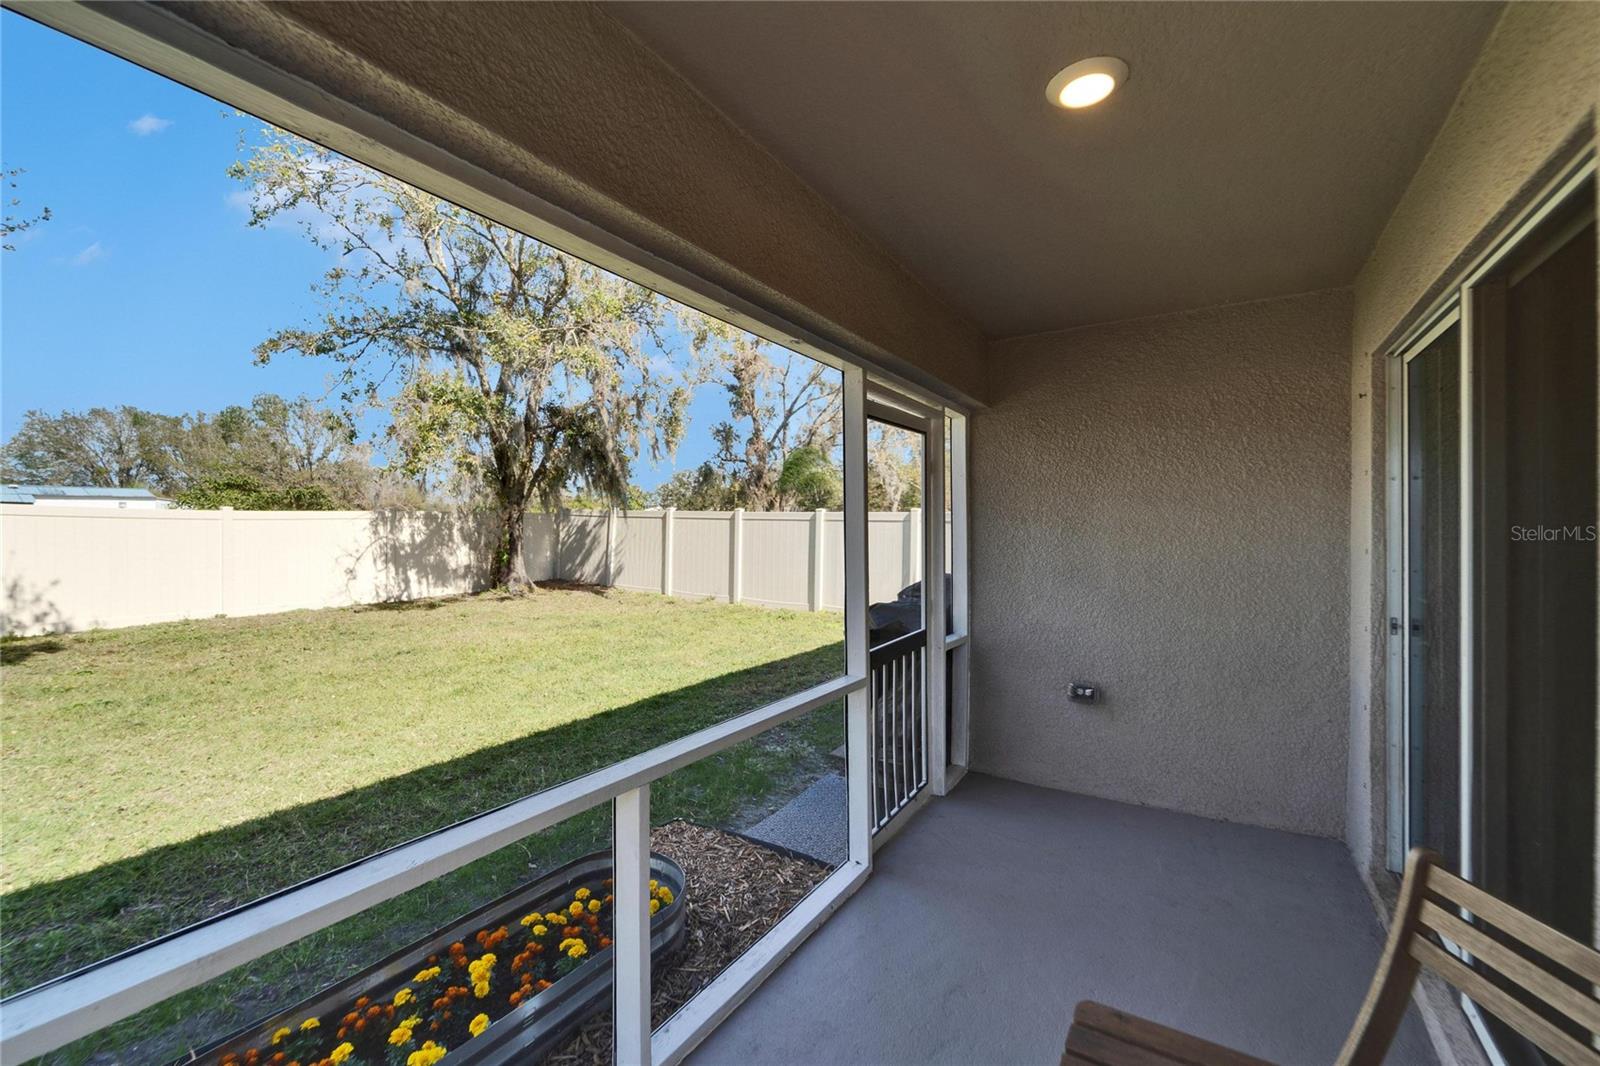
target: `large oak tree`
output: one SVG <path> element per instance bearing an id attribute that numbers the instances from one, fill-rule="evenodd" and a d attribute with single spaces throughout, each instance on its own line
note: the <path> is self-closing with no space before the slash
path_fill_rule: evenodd
<path id="1" fill-rule="evenodd" d="M 352 408 L 385 405 L 390 413 L 388 436 L 408 474 L 446 466 L 487 498 L 497 515 L 499 533 L 492 569 L 495 584 L 517 591 L 530 585 L 522 554 L 523 517 L 532 504 L 555 505 L 575 485 L 620 504 L 625 501 L 632 456 L 669 454 L 681 438 L 689 393 L 676 369 L 660 358 L 672 310 L 660 296 L 547 245 L 287 133 L 268 128 L 230 172 L 249 187 L 253 225 L 288 222 L 335 258 L 315 288 L 323 307 L 313 323 L 278 330 L 256 347 L 258 362 L 289 352 L 334 361 L 341 400 Z"/>

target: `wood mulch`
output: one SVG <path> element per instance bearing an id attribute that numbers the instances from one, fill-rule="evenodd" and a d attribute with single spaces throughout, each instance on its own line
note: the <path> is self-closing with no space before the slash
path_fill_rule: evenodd
<path id="1" fill-rule="evenodd" d="M 830 872 L 826 865 L 777 852 L 735 835 L 678 820 L 652 830 L 652 850 L 675 860 L 685 871 L 687 910 L 685 943 L 677 953 L 656 960 L 652 973 L 652 1026 L 657 1027 L 710 982 L 788 912 Z M 601 1011 L 543 1061 L 554 1066 L 608 1066 L 613 1060 L 613 1030 L 610 1010 Z"/>

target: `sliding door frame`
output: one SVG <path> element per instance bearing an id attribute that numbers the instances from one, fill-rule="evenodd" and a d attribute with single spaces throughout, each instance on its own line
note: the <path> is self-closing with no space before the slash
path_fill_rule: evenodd
<path id="1" fill-rule="evenodd" d="M 1596 160 L 1593 148 L 1584 150 L 1546 185 L 1481 256 L 1472 262 L 1387 353 L 1387 534 L 1386 601 L 1389 630 L 1386 652 L 1387 785 L 1386 856 L 1390 870 L 1399 872 L 1412 836 L 1410 790 L 1416 782 L 1410 765 L 1409 648 L 1409 504 L 1407 363 L 1451 325 L 1459 324 L 1459 597 L 1460 829 L 1461 877 L 1478 883 L 1485 874 L 1483 815 L 1478 811 L 1494 775 L 1485 775 L 1487 760 L 1502 755 L 1504 744 L 1485 733 L 1498 725 L 1484 720 L 1479 694 L 1484 685 L 1504 684 L 1477 655 L 1485 637 L 1483 626 L 1503 623 L 1492 591 L 1479 586 L 1485 552 L 1505 549 L 1482 538 L 1486 502 L 1481 489 L 1498 483 L 1479 449 L 1486 429 L 1477 410 L 1479 396 L 1493 394 L 1502 387 L 1503 359 L 1485 358 L 1487 345 L 1498 342 L 1498 325 L 1504 314 L 1504 286 L 1494 276 L 1512 255 L 1526 251 L 1526 242 L 1543 223 L 1596 181 Z M 1504 1066 L 1504 1060 L 1477 1005 L 1463 993 L 1460 1002 L 1492 1064 Z M 1445 946 L 1469 964 L 1472 954 L 1449 942 Z M 1490 818 L 1504 805 L 1489 803 Z"/>

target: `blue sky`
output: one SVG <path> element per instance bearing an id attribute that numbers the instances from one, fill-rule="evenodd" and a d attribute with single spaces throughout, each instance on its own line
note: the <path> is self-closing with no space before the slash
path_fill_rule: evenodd
<path id="1" fill-rule="evenodd" d="M 239 154 L 239 139 L 262 125 L 218 102 L 6 10 L 0 14 L 0 163 L 27 171 L 7 194 L 23 201 L 8 212 L 28 216 L 47 205 L 54 217 L 17 240 L 17 251 L 0 253 L 0 437 L 9 439 L 27 409 L 54 411 L 124 404 L 170 413 L 216 410 L 262 393 L 324 395 L 330 367 L 319 360 L 285 356 L 262 368 L 252 362 L 252 347 L 278 328 L 306 322 L 318 306 L 308 288 L 328 266 L 328 258 L 291 227 L 250 228 L 239 185 L 224 173 Z M 635 480 L 647 488 L 710 457 L 710 427 L 727 417 L 725 393 L 703 386 L 691 404 L 689 434 L 671 464 L 636 467 Z"/>

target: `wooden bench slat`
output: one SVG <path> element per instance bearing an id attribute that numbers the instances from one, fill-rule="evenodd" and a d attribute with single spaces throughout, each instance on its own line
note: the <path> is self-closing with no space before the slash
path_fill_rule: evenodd
<path id="1" fill-rule="evenodd" d="M 1069 1036 L 1068 1050 L 1087 1057 L 1092 1061 L 1110 1066 L 1206 1066 L 1205 1062 L 1187 1058 L 1179 1058 L 1128 1042 L 1102 1031 L 1074 1025 Z"/>
<path id="2" fill-rule="evenodd" d="M 1192 1035 L 1092 1001 L 1084 1001 L 1077 1005 L 1066 1049 L 1117 1066 L 1273 1066 L 1268 1062 Z"/>
<path id="3" fill-rule="evenodd" d="M 1444 950 L 1420 935 L 1413 935 L 1409 947 L 1410 954 L 1426 967 L 1466 994 L 1478 1005 L 1494 1014 L 1566 1066 L 1600 1066 L 1600 1053 L 1586 1047 L 1531 1010 Z"/>
<path id="4" fill-rule="evenodd" d="M 1460 945 L 1473 955 L 1593 1033 L 1600 1033 L 1600 1002 L 1552 974 L 1431 901 L 1424 901 L 1421 913 L 1421 923 Z"/>
<path id="5" fill-rule="evenodd" d="M 1600 985 L 1600 953 L 1521 911 L 1472 884 L 1437 866 L 1429 868 L 1427 886 L 1429 890 L 1459 905 L 1591 982 Z"/>

